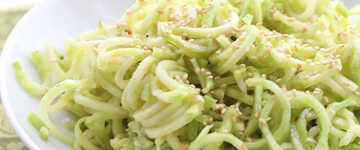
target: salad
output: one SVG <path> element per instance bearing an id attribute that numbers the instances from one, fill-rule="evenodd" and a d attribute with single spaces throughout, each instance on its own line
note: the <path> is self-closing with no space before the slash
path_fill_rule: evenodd
<path id="1" fill-rule="evenodd" d="M 280 149 L 318 150 L 331 149 L 360 149 L 359 101 L 360 97 L 360 40 L 359 35 L 360 5 L 350 10 L 346 9 L 341 1 L 315 0 L 137 0 L 115 24 L 98 23 L 98 28 L 81 34 L 75 39 L 65 40 L 62 55 L 51 42 L 46 43 L 44 51 L 38 50 L 30 51 L 31 56 L 41 75 L 42 83 L 36 83 L 30 79 L 24 71 L 20 60 L 13 63 L 17 79 L 24 89 L 33 95 L 41 97 L 39 115 L 31 113 L 27 116 L 44 140 L 51 136 L 78 149 L 98 150 L 103 149 L 126 150 L 188 150 L 237 149 L 241 150 Z M 65 122 L 65 127 L 75 133 L 74 137 L 61 130 L 48 117 L 62 109 L 67 109 L 79 118 L 75 121 Z M 57 82 L 52 82 L 52 78 L 57 78 Z"/>

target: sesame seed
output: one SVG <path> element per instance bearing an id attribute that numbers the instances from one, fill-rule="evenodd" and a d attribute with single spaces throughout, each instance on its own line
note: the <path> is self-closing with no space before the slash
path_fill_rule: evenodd
<path id="1" fill-rule="evenodd" d="M 331 115 L 335 116 L 334 115 L 336 114 L 334 110 L 330 110 Z"/>
<path id="2" fill-rule="evenodd" d="M 291 17 L 286 20 L 289 22 L 294 22 L 295 20 L 295 18 Z"/>
<path id="3" fill-rule="evenodd" d="M 259 124 L 263 125 L 267 125 L 267 123 L 265 119 L 261 118 L 258 120 Z"/>
<path id="4" fill-rule="evenodd" d="M 200 73 L 200 68 L 195 68 L 195 70 L 194 71 L 196 75 L 199 75 Z"/>
<path id="5" fill-rule="evenodd" d="M 309 47 L 311 45 L 307 44 L 303 44 L 303 47 Z"/>
<path id="6" fill-rule="evenodd" d="M 274 13 L 273 17 L 275 21 L 278 20 L 278 14 L 276 13 Z"/>
<path id="7" fill-rule="evenodd" d="M 162 14 L 164 13 L 164 10 L 160 10 L 162 9 L 156 11 L 159 13 Z"/>
<path id="8" fill-rule="evenodd" d="M 264 79 L 266 79 L 267 75 L 266 74 L 262 74 L 261 78 L 262 77 Z"/>
<path id="9" fill-rule="evenodd" d="M 213 79 L 217 80 L 221 78 L 221 76 L 217 76 Z"/>
<path id="10" fill-rule="evenodd" d="M 291 58 L 291 55 L 289 54 L 286 55 L 287 58 Z"/>
<path id="11" fill-rule="evenodd" d="M 254 116 L 257 120 L 259 117 L 259 113 L 257 112 L 255 112 Z"/>
<path id="12" fill-rule="evenodd" d="M 248 72 L 250 73 L 247 73 L 247 75 L 249 78 L 253 78 L 254 77 L 252 73 Z"/>
<path id="13" fill-rule="evenodd" d="M 206 76 L 210 76 L 211 74 L 211 72 L 206 72 L 205 74 Z"/>
<path id="14" fill-rule="evenodd" d="M 224 91 L 221 91 L 219 96 L 220 100 L 224 98 L 225 94 Z"/>
<path id="15" fill-rule="evenodd" d="M 183 45 L 183 47 L 185 50 L 189 50 L 190 48 L 190 46 L 188 45 Z"/>
<path id="16" fill-rule="evenodd" d="M 314 90 L 317 91 L 321 91 L 319 92 L 323 91 L 319 88 L 315 88 Z"/>
<path id="17" fill-rule="evenodd" d="M 322 94 L 321 93 L 320 91 L 313 91 L 313 94 L 318 95 Z"/>
<path id="18" fill-rule="evenodd" d="M 322 64 L 320 62 L 316 62 L 313 64 L 320 66 Z"/>
<path id="19" fill-rule="evenodd" d="M 292 93 L 296 98 L 296 94 L 297 90 L 296 89 L 292 89 Z"/>
<path id="20" fill-rule="evenodd" d="M 211 31 L 210 33 L 207 34 L 206 38 L 210 38 L 212 35 Z"/>
<path id="21" fill-rule="evenodd" d="M 218 51 L 215 51 L 215 54 L 220 54 L 222 52 Z"/>
<path id="22" fill-rule="evenodd" d="M 303 77 L 305 78 L 303 79 L 307 80 L 311 77 L 308 75 L 307 75 Z"/>
<path id="23" fill-rule="evenodd" d="M 250 49 L 250 47 L 248 47 L 243 51 L 246 53 L 248 53 Z"/>
<path id="24" fill-rule="evenodd" d="M 312 116 L 311 113 L 307 113 L 309 114 L 305 114 L 307 115 L 304 117 L 309 118 Z"/>
<path id="25" fill-rule="evenodd" d="M 53 58 L 49 61 L 52 63 L 53 63 L 57 60 L 54 58 Z"/>
<path id="26" fill-rule="evenodd" d="M 181 79 L 180 75 L 176 75 L 175 78 L 176 80 L 180 80 Z"/>
<path id="27" fill-rule="evenodd" d="M 302 67 L 302 65 L 300 64 L 297 65 L 297 70 L 299 71 Z"/>
<path id="28" fill-rule="evenodd" d="M 219 86 L 221 87 L 219 88 L 223 88 L 223 89 L 227 88 L 227 84 L 223 84 Z"/>
<path id="29" fill-rule="evenodd" d="M 191 42 L 194 42 L 194 39 L 190 39 L 187 41 Z"/>
<path id="30" fill-rule="evenodd" d="M 167 32 L 166 30 L 166 34 L 170 35 L 171 33 L 172 35 L 172 30 L 168 30 Z"/>
<path id="31" fill-rule="evenodd" d="M 246 141 L 251 142 L 252 142 L 252 139 L 251 138 L 247 136 L 246 139 Z"/>
<path id="32" fill-rule="evenodd" d="M 188 78 L 188 74 L 184 74 L 182 77 L 183 80 L 187 80 Z"/>
<path id="33" fill-rule="evenodd" d="M 242 143 L 241 148 L 241 150 L 245 150 L 246 148 L 246 147 L 245 143 Z"/>
<path id="34" fill-rule="evenodd" d="M 278 78 L 280 79 L 276 79 L 275 82 L 276 83 L 280 83 L 282 80 L 282 78 Z"/>
<path id="35" fill-rule="evenodd" d="M 237 27 L 235 26 L 231 28 L 236 32 L 239 32 L 241 30 Z"/>
<path id="36" fill-rule="evenodd" d="M 282 90 L 285 92 L 287 92 L 286 85 L 284 85 L 286 84 L 282 85 Z"/>
<path id="37" fill-rule="evenodd" d="M 214 122 L 213 121 L 213 118 L 211 116 L 208 121 L 210 123 Z"/>
<path id="38" fill-rule="evenodd" d="M 223 114 L 228 110 L 225 108 L 221 110 L 221 114 Z"/>
<path id="39" fill-rule="evenodd" d="M 206 72 L 205 71 L 204 67 L 203 69 L 202 67 L 200 71 L 202 72 L 200 73 L 202 73 Z"/>
<path id="40" fill-rule="evenodd" d="M 246 37 L 244 36 L 240 36 L 239 39 L 240 41 L 244 41 Z"/>
<path id="41" fill-rule="evenodd" d="M 256 24 L 256 26 L 260 26 L 263 25 L 263 22 L 260 22 Z"/>
<path id="42" fill-rule="evenodd" d="M 360 92 L 358 91 L 354 91 L 354 93 L 356 96 L 360 96 Z"/>
<path id="43" fill-rule="evenodd" d="M 224 130 L 226 129 L 222 130 L 222 133 L 229 133 L 229 130 Z"/>
<path id="44" fill-rule="evenodd" d="M 356 30 L 352 29 L 350 29 L 350 33 L 355 34 L 356 34 Z"/>
<path id="45" fill-rule="evenodd" d="M 237 119 L 234 115 L 232 118 L 231 118 L 233 123 L 236 123 Z"/>
<path id="46" fill-rule="evenodd" d="M 266 105 L 267 101 L 262 101 L 261 106 L 264 107 Z"/>
<path id="47" fill-rule="evenodd" d="M 127 11 L 127 15 L 130 15 L 132 13 L 133 9 L 131 8 Z"/>
<path id="48" fill-rule="evenodd" d="M 339 72 L 342 70 L 342 66 L 340 66 L 337 68 L 337 72 L 338 70 Z"/>
<path id="49" fill-rule="evenodd" d="M 192 84 L 189 86 L 192 88 L 196 88 L 196 86 Z"/>
<path id="50" fill-rule="evenodd" d="M 213 80 L 213 76 L 209 76 L 208 79 Z"/>
<path id="51" fill-rule="evenodd" d="M 204 121 L 201 123 L 205 126 L 208 124 L 206 123 L 208 122 Z"/>
<path id="52" fill-rule="evenodd" d="M 329 99 L 325 96 L 323 98 L 325 103 L 329 103 Z M 360 94 L 360 93 L 359 92 L 359 94 Z"/>
<path id="53" fill-rule="evenodd" d="M 289 102 L 293 100 L 293 98 L 292 97 L 288 97 L 288 100 Z"/>
<path id="54" fill-rule="evenodd" d="M 240 117 L 242 114 L 242 112 L 238 111 L 237 113 Z"/>

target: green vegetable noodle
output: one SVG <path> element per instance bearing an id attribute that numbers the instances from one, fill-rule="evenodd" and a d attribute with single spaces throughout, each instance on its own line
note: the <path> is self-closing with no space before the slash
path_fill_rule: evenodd
<path id="1" fill-rule="evenodd" d="M 32 95 L 41 97 L 39 113 L 31 113 L 26 117 L 45 141 L 52 136 L 76 149 L 141 150 L 236 150 L 292 149 L 301 150 L 319 150 L 360 149 L 360 88 L 360 39 L 359 35 L 360 21 L 360 5 L 348 11 L 341 1 L 319 0 L 137 0 L 115 24 L 106 24 L 99 21 L 98 28 L 81 34 L 78 38 L 65 41 L 63 50 L 58 52 L 53 42 L 46 43 L 44 50 L 33 50 L 29 53 L 41 76 L 41 83 L 33 82 L 23 69 L 21 61 L 17 60 L 13 64 L 17 79 L 22 87 Z M 72 113 L 77 119 L 63 125 L 74 132 L 75 136 L 69 134 L 51 121 L 50 115 L 64 109 Z"/>

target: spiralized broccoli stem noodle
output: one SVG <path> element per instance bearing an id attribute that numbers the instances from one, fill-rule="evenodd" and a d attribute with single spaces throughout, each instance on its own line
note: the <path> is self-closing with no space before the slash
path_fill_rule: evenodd
<path id="1" fill-rule="evenodd" d="M 31 57 L 39 72 L 41 83 L 34 82 L 26 73 L 20 60 L 15 61 L 13 65 L 17 79 L 22 87 L 32 95 L 41 97 L 40 110 L 29 114 L 27 118 L 44 140 L 52 136 L 76 149 L 153 150 L 173 149 L 178 150 L 209 150 L 218 149 L 225 150 L 238 149 L 242 150 L 283 149 L 314 150 L 360 149 L 359 103 L 360 99 L 360 46 L 359 30 L 360 6 L 347 10 L 341 1 L 315 0 L 137 0 L 115 24 L 98 23 L 98 28 L 81 34 L 77 39 L 69 39 L 64 42 L 62 50 L 58 51 L 57 46 L 50 42 L 46 43 L 44 50 L 30 50 Z M 67 110 L 74 115 L 76 119 L 65 122 L 64 127 L 75 133 L 75 137 L 64 131 L 51 120 L 51 115 L 63 109 Z"/>

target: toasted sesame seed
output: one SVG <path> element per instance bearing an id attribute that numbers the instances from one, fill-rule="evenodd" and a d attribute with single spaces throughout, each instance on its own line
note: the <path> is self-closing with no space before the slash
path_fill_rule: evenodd
<path id="1" fill-rule="evenodd" d="M 282 80 L 282 78 L 278 78 L 280 79 L 276 79 L 275 82 L 276 83 L 280 83 Z"/>
<path id="2" fill-rule="evenodd" d="M 286 85 L 284 85 L 286 84 L 282 85 L 282 90 L 285 92 L 287 92 Z"/>
<path id="3" fill-rule="evenodd" d="M 130 15 L 132 13 L 133 9 L 131 8 L 127 11 L 127 15 Z"/>
<path id="4" fill-rule="evenodd" d="M 206 72 L 205 74 L 206 76 L 210 76 L 211 74 L 211 72 Z"/>
<path id="5" fill-rule="evenodd" d="M 337 68 L 337 72 L 338 70 L 339 72 L 342 70 L 342 66 L 340 66 Z"/>
<path id="6" fill-rule="evenodd" d="M 288 97 L 288 100 L 289 102 L 293 100 L 293 98 L 292 97 Z"/>
<path id="7" fill-rule="evenodd" d="M 360 92 L 358 91 L 354 91 L 354 93 L 356 96 L 360 96 Z"/>
<path id="8" fill-rule="evenodd" d="M 227 84 L 223 84 L 219 86 L 221 87 L 219 88 L 223 88 L 223 89 L 227 88 Z"/>
<path id="9" fill-rule="evenodd" d="M 201 68 L 200 70 L 202 74 L 203 73 L 205 72 L 205 68 Z"/>
<path id="10" fill-rule="evenodd" d="M 227 110 L 228 109 L 224 108 L 221 110 L 221 114 L 224 114 Z"/>
<path id="11" fill-rule="evenodd" d="M 319 92 L 323 91 L 319 88 L 315 88 L 314 90 L 317 91 L 321 91 Z"/>
<path id="12" fill-rule="evenodd" d="M 187 80 L 188 78 L 188 74 L 184 74 L 182 77 L 183 80 Z"/>
<path id="13" fill-rule="evenodd" d="M 201 123 L 205 126 L 208 124 L 206 123 L 208 122 L 204 121 Z"/>
<path id="14" fill-rule="evenodd" d="M 236 32 L 239 32 L 241 30 L 237 27 L 235 26 L 231 28 Z"/>
<path id="15" fill-rule="evenodd" d="M 157 13 L 163 14 L 164 12 L 165 11 L 161 9 L 156 11 L 159 12 Z"/>
<path id="16" fill-rule="evenodd" d="M 257 120 L 259 117 L 259 113 L 257 112 L 255 112 L 254 116 Z"/>
<path id="17" fill-rule="evenodd" d="M 263 22 L 260 22 L 256 24 L 256 26 L 260 26 L 263 25 Z"/>
<path id="18" fill-rule="evenodd" d="M 200 73 L 200 68 L 195 68 L 195 70 L 194 71 L 196 75 L 199 75 Z"/>
<path id="19" fill-rule="evenodd" d="M 308 75 L 307 75 L 303 77 L 305 78 L 303 79 L 307 80 L 311 77 Z"/>
<path id="20" fill-rule="evenodd" d="M 212 35 L 211 31 L 210 33 L 207 34 L 206 38 L 210 38 Z"/>
<path id="21" fill-rule="evenodd" d="M 288 58 L 291 58 L 291 55 L 290 54 L 286 54 L 287 59 Z"/>
<path id="22" fill-rule="evenodd" d="M 267 101 L 262 101 L 261 106 L 264 107 L 266 105 Z"/>
<path id="23" fill-rule="evenodd" d="M 185 50 L 189 50 L 190 48 L 190 46 L 188 45 L 184 45 L 182 46 Z"/>
<path id="24" fill-rule="evenodd" d="M 215 51 L 215 54 L 220 54 L 222 52 L 218 51 Z"/>
<path id="25" fill-rule="evenodd" d="M 265 119 L 261 118 L 258 120 L 259 124 L 263 125 L 267 125 L 267 123 Z"/>
<path id="26" fill-rule="evenodd" d="M 246 73 L 249 78 L 253 78 L 254 77 L 252 73 L 248 72 L 249 73 Z"/>
<path id="27" fill-rule="evenodd" d="M 335 116 L 334 115 L 336 114 L 334 110 L 331 109 L 330 111 L 331 115 Z"/>
<path id="28" fill-rule="evenodd" d="M 229 130 L 227 130 L 223 129 L 222 132 L 223 133 L 229 133 Z"/>
<path id="29" fill-rule="evenodd" d="M 244 36 L 240 36 L 239 39 L 240 41 L 244 41 L 246 37 Z"/>
<path id="30" fill-rule="evenodd" d="M 329 103 L 329 99 L 325 96 L 323 98 L 325 103 Z M 360 94 L 360 93 L 359 92 L 359 94 Z"/>
<path id="31" fill-rule="evenodd" d="M 210 123 L 214 122 L 213 121 L 213 118 L 211 116 L 208 121 Z"/>
<path id="32" fill-rule="evenodd" d="M 220 100 L 224 98 L 225 94 L 224 91 L 221 91 L 219 96 Z"/>
<path id="33" fill-rule="evenodd" d="M 57 60 L 54 58 L 53 58 L 49 61 L 52 63 L 53 63 Z"/>
<path id="34" fill-rule="evenodd" d="M 194 39 L 190 39 L 187 41 L 191 42 L 194 42 Z"/>
<path id="35" fill-rule="evenodd" d="M 297 90 L 296 89 L 292 89 L 292 93 L 296 98 L 296 94 Z"/>
<path id="36" fill-rule="evenodd" d="M 309 114 L 305 114 L 307 115 L 304 117 L 309 118 L 312 116 L 311 113 L 307 113 Z"/>
<path id="37" fill-rule="evenodd" d="M 213 80 L 213 76 L 209 76 L 208 79 Z"/>
<path id="38" fill-rule="evenodd" d="M 168 30 L 167 32 L 166 30 L 166 34 L 170 35 L 171 33 L 172 35 L 172 30 Z"/>
<path id="39" fill-rule="evenodd" d="M 231 118 L 233 123 L 236 123 L 237 119 L 234 115 L 232 118 Z"/>
<path id="40" fill-rule="evenodd" d="M 246 147 L 245 143 L 242 143 L 241 148 L 241 150 L 245 150 L 246 148 Z"/>
<path id="41" fill-rule="evenodd" d="M 266 79 L 267 75 L 266 74 L 262 74 L 261 78 L 262 77 L 264 79 Z"/>
<path id="42" fill-rule="evenodd" d="M 300 64 L 297 65 L 297 70 L 300 70 L 302 67 L 302 65 Z"/>
<path id="43" fill-rule="evenodd" d="M 246 141 L 251 142 L 252 142 L 252 139 L 251 138 L 247 136 L 246 139 Z"/>
<path id="44" fill-rule="evenodd" d="M 295 18 L 291 17 L 286 20 L 289 22 L 294 22 L 295 20 Z"/>
<path id="45" fill-rule="evenodd" d="M 313 91 L 313 94 L 318 95 L 322 94 L 321 93 L 321 91 Z"/>
<path id="46" fill-rule="evenodd" d="M 250 49 L 250 47 L 248 47 L 243 51 L 246 53 L 248 53 Z"/>
<path id="47" fill-rule="evenodd" d="M 350 29 L 350 33 L 355 34 L 356 34 L 356 30 L 352 29 Z"/>

